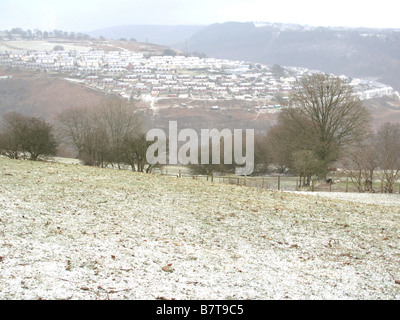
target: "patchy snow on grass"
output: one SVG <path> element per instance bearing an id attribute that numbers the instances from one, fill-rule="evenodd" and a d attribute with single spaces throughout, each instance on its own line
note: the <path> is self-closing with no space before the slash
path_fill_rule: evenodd
<path id="1" fill-rule="evenodd" d="M 356 193 L 334 192 L 298 192 L 298 193 L 317 196 L 318 197 L 323 197 L 333 199 L 345 200 L 350 201 L 363 203 L 368 204 L 396 206 L 400 207 L 400 194 L 392 194 L 370 193 Z"/>
<path id="2" fill-rule="evenodd" d="M 387 206 L 236 186 L 189 179 L 136 173 L 128 171 L 94 168 L 66 163 L 19 161 L 0 158 L 0 299 L 155 299 L 161 297 L 175 299 L 400 299 L 400 293 L 400 235 L 400 206 Z"/>

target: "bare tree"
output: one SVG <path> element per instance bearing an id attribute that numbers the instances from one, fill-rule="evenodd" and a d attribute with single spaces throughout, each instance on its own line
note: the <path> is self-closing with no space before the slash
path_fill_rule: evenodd
<path id="1" fill-rule="evenodd" d="M 400 124 L 384 123 L 379 129 L 377 133 L 376 139 L 376 155 L 378 160 L 379 166 L 382 172 L 382 176 L 381 178 L 384 184 L 384 188 L 385 192 L 390 193 L 394 193 L 394 187 L 395 183 L 400 177 Z"/>
<path id="2" fill-rule="evenodd" d="M 345 169 L 345 173 L 349 176 L 353 184 L 358 190 L 360 192 L 374 192 L 373 183 L 378 165 L 378 160 L 376 152 L 376 135 L 372 133 L 362 141 L 356 144 L 354 144 L 345 149 L 343 153 L 342 162 Z"/>
<path id="3" fill-rule="evenodd" d="M 91 165 L 95 165 L 95 147 L 94 145 L 95 135 L 91 117 L 91 110 L 85 107 L 81 107 L 64 110 L 57 118 L 58 123 L 57 130 L 57 134 L 60 141 L 65 145 L 73 147 L 77 153 L 77 158 L 83 161 L 84 164 Z"/>
<path id="4" fill-rule="evenodd" d="M 106 144 L 108 148 L 108 153 L 105 159 L 110 163 L 114 163 L 119 164 L 123 162 L 122 154 L 123 155 L 124 144 L 128 139 L 137 138 L 142 130 L 142 122 L 135 107 L 131 104 L 118 98 L 114 98 L 106 101 L 104 104 L 95 109 L 92 118 L 93 124 L 96 128 L 98 132 L 102 132 L 103 139 L 103 144 Z"/>
<path id="5" fill-rule="evenodd" d="M 58 143 L 55 138 L 52 125 L 39 118 L 25 116 L 14 111 L 3 116 L 2 128 L 0 141 L 2 153 L 11 158 L 17 159 L 20 157 L 28 157 L 32 160 L 36 160 L 41 156 L 56 156 Z"/>
<path id="6" fill-rule="evenodd" d="M 295 173 L 299 175 L 300 179 L 300 187 L 302 183 L 302 177 L 303 179 L 303 185 L 309 186 L 313 175 L 317 175 L 321 169 L 321 165 L 320 160 L 316 159 L 315 155 L 312 151 L 308 150 L 301 150 L 293 153 L 293 162 L 292 166 Z"/>
<path id="7" fill-rule="evenodd" d="M 57 149 L 58 143 L 55 138 L 52 125 L 41 119 L 37 118 L 31 118 L 28 122 L 23 135 L 22 146 L 23 150 L 27 152 L 30 156 L 30 160 L 36 160 L 42 156 L 46 157 L 51 156 L 55 156 L 57 153 Z"/>
<path id="8" fill-rule="evenodd" d="M 142 120 L 136 108 L 131 104 L 118 98 L 111 98 L 104 102 L 102 105 L 90 108 L 80 108 L 67 110 L 63 112 L 58 116 L 59 128 L 58 132 L 60 136 L 64 138 L 64 143 L 68 144 L 75 148 L 79 158 L 87 165 L 93 165 L 103 167 L 110 165 L 116 165 L 119 167 L 127 161 L 126 155 L 133 142 L 141 142 L 138 139 L 142 133 Z"/>
<path id="9" fill-rule="evenodd" d="M 135 134 L 133 137 L 126 136 L 123 143 L 122 152 L 122 161 L 131 167 L 132 171 L 144 172 L 148 173 L 152 171 L 156 166 L 148 163 L 146 158 L 146 154 L 148 147 L 153 143 L 146 140 L 146 134 L 139 134 L 139 135 Z"/>
<path id="10" fill-rule="evenodd" d="M 383 191 L 389 193 L 393 193 L 396 181 L 400 178 L 400 142 L 398 138 L 400 135 L 400 124 L 385 123 L 380 127 L 376 133 L 372 133 L 363 141 L 346 150 L 346 155 L 343 160 L 346 172 L 350 177 L 353 183 L 360 192 L 374 192 L 373 183 L 374 179 L 379 178 L 382 183 Z"/>
<path id="11" fill-rule="evenodd" d="M 1 123 L 0 140 L 0 150 L 1 154 L 6 156 L 12 159 L 18 159 L 25 156 L 22 148 L 22 142 L 21 144 L 23 129 L 22 124 L 25 119 L 24 115 L 14 112 L 10 112 L 3 115 L 3 118 Z"/>
<path id="12" fill-rule="evenodd" d="M 266 138 L 266 142 L 271 164 L 274 164 L 279 173 L 284 173 L 289 171 L 298 172 L 298 167 L 300 163 L 299 157 L 307 154 L 307 157 L 311 155 L 307 151 L 314 153 L 313 148 L 316 143 L 315 136 L 312 132 L 312 128 L 309 120 L 302 115 L 298 110 L 292 110 L 292 112 L 297 115 L 294 117 L 285 113 L 280 113 L 279 115 L 277 124 L 272 127 L 268 132 Z M 314 154 L 312 158 L 317 158 Z"/>
<path id="13" fill-rule="evenodd" d="M 269 165 L 271 164 L 272 160 L 270 149 L 270 145 L 268 144 L 268 140 L 266 135 L 257 134 L 255 137 L 254 154 L 255 168 L 255 172 L 258 173 L 267 173 L 269 169 Z"/>
<path id="14" fill-rule="evenodd" d="M 302 141 L 305 147 L 303 149 L 314 151 L 316 157 L 322 164 L 321 177 L 326 178 L 329 164 L 337 160 L 339 156 L 341 148 L 363 138 L 368 130 L 370 117 L 368 112 L 360 100 L 355 94 L 351 86 L 345 80 L 327 75 L 318 74 L 314 74 L 310 76 L 306 76 L 299 81 L 299 89 L 291 94 L 290 99 L 290 104 L 282 111 L 281 118 L 281 122 L 292 128 L 291 132 L 296 135 L 291 135 L 291 137 Z"/>

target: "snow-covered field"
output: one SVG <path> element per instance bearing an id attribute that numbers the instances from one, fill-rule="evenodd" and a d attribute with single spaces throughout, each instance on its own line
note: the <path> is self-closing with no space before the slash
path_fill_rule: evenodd
<path id="1" fill-rule="evenodd" d="M 17 40 L 15 41 L 0 41 L 0 51 L 6 51 L 13 52 L 33 50 L 42 51 L 48 51 L 53 50 L 54 46 L 58 45 L 62 45 L 66 51 L 74 50 L 83 51 L 88 51 L 88 46 L 82 43 L 66 42 L 59 43 L 42 40 L 33 41 L 23 40 Z"/>
<path id="2" fill-rule="evenodd" d="M 108 169 L 100 169 L 71 164 L 18 161 L 0 158 L 0 299 L 291 299 L 400 299 L 400 206 L 388 203 L 384 205 L 332 199 L 315 195 L 306 195 L 211 183 L 206 181 L 151 175 Z"/>
<path id="3" fill-rule="evenodd" d="M 356 193 L 334 192 L 296 192 L 299 194 L 313 195 L 313 196 L 350 201 L 363 203 L 367 204 L 371 204 L 389 206 L 396 206 L 400 207 L 400 194 L 391 194 L 369 193 Z"/>

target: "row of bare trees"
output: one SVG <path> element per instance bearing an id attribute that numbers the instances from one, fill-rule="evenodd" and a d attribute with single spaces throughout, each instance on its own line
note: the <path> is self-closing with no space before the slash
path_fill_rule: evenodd
<path id="1" fill-rule="evenodd" d="M 24 159 L 37 160 L 56 155 L 59 147 L 73 150 L 77 158 L 81 160 L 83 164 L 102 167 L 112 166 L 120 168 L 127 166 L 135 171 L 150 172 L 153 167 L 146 161 L 146 152 L 151 142 L 146 141 L 146 136 L 143 130 L 143 120 L 136 108 L 129 102 L 116 98 L 109 98 L 102 105 L 93 107 L 83 107 L 68 109 L 59 114 L 54 125 L 39 118 L 26 116 L 16 112 L 9 112 L 4 114 L 0 125 L 0 154 L 15 159 Z"/>
<path id="2" fill-rule="evenodd" d="M 80 107 L 82 108 L 69 109 L 61 113 L 58 117 L 58 129 L 57 134 L 62 144 L 73 147 L 77 153 L 77 156 L 84 164 L 102 167 L 113 166 L 121 167 L 127 165 L 134 171 L 150 172 L 153 167 L 146 162 L 146 151 L 151 142 L 146 141 L 146 137 L 143 131 L 143 120 L 134 106 L 129 102 L 116 98 L 110 98 L 101 105 L 94 108 Z"/>
<path id="3" fill-rule="evenodd" d="M 400 124 L 389 123 L 385 123 L 375 132 L 371 132 L 362 142 L 349 148 L 343 158 L 343 165 L 348 176 L 360 192 L 374 192 L 381 188 L 383 192 L 392 193 L 395 191 L 395 184 L 400 178 Z M 373 183 L 375 181 L 379 181 L 379 184 Z"/>
<path id="4" fill-rule="evenodd" d="M 52 31 L 42 31 L 38 29 L 30 30 L 31 29 L 26 30 L 19 28 L 14 28 L 10 30 L 5 31 L 7 39 L 13 40 L 17 34 L 24 39 L 31 39 L 33 40 L 51 38 L 60 38 L 76 40 L 88 40 L 93 39 L 86 34 L 80 33 L 68 32 L 56 29 Z"/>

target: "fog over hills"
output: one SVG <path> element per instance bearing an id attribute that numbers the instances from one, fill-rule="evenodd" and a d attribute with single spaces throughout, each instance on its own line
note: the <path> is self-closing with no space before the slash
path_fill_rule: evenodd
<path id="1" fill-rule="evenodd" d="M 99 37 L 101 36 L 108 39 L 116 39 L 124 38 L 129 39 L 133 38 L 140 42 L 147 42 L 161 45 L 172 46 L 178 43 L 184 42 L 197 32 L 205 28 L 207 26 L 193 25 L 181 25 L 183 26 L 173 25 L 122 25 L 88 32 L 89 35 L 93 37 Z"/>
<path id="2" fill-rule="evenodd" d="M 110 28 L 90 33 L 91 36 L 101 36 L 115 38 L 134 38 L 140 41 L 146 41 L 170 46 L 183 51 L 204 53 L 210 57 L 249 61 L 272 65 L 295 66 L 308 68 L 336 74 L 343 74 L 351 77 L 370 78 L 389 85 L 400 91 L 400 30 L 394 29 L 384 29 L 311 27 L 291 24 L 226 22 L 214 24 L 207 26 L 130 26 Z"/>

